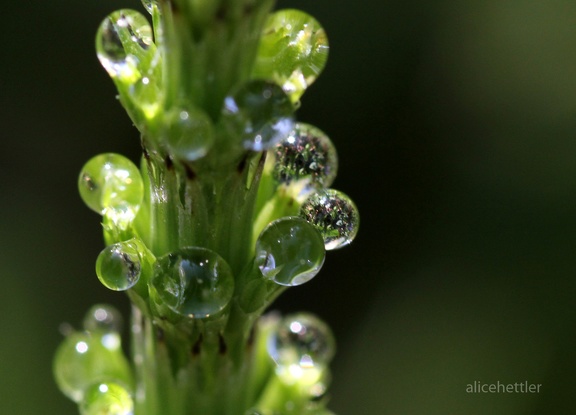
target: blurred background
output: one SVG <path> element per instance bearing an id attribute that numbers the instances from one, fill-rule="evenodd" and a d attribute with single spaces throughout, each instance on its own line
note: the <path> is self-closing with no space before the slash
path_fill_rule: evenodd
<path id="1" fill-rule="evenodd" d="M 340 415 L 468 414 L 513 415 L 573 414 L 576 401 L 576 277 L 576 3 L 572 0 L 489 0 L 473 2 L 449 0 L 368 0 L 353 2 L 279 0 L 279 6 L 302 8 L 322 22 L 331 40 L 331 53 L 326 71 L 304 96 L 298 119 L 315 124 L 329 134 L 340 152 L 340 173 L 334 186 L 352 196 L 362 213 L 359 237 L 350 247 L 329 254 L 323 272 L 308 284 L 289 290 L 274 307 L 282 311 L 310 310 L 330 323 L 339 342 L 338 354 L 333 366 L 332 409 Z M 86 310 L 94 303 L 111 302 L 127 314 L 128 302 L 124 295 L 107 291 L 94 275 L 94 262 L 103 245 L 98 217 L 84 206 L 76 192 L 76 177 L 83 163 L 97 153 L 115 151 L 138 160 L 138 136 L 116 99 L 113 84 L 97 61 L 93 45 L 96 28 L 108 12 L 124 7 L 143 9 L 138 0 L 53 0 L 49 2 L 15 2 L 3 7 L 0 79 L 0 414 L 76 415 L 77 407 L 58 392 L 51 375 L 52 356 L 62 337 L 58 329 L 63 321 L 78 327 Z M 465 388 L 474 382 L 543 384 L 539 394 L 469 394 Z"/>

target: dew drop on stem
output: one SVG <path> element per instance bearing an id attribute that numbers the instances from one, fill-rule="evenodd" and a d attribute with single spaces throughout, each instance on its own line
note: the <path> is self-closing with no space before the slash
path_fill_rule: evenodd
<path id="1" fill-rule="evenodd" d="M 246 83 L 231 95 L 225 98 L 222 116 L 222 121 L 230 136 L 234 137 L 239 136 L 243 147 L 248 150 L 259 151 L 268 149 L 281 140 L 288 136 L 294 127 L 293 114 L 294 108 L 288 97 L 279 86 L 272 82 L 261 80 L 254 80 Z"/>
<path id="2" fill-rule="evenodd" d="M 112 13 L 103 20 L 98 29 L 96 40 L 96 46 L 98 58 L 111 77 L 123 80 L 133 81 L 139 78 L 138 62 L 144 58 L 153 42 L 152 30 L 147 18 L 135 10 L 123 9 Z"/>
<path id="3" fill-rule="evenodd" d="M 151 14 L 152 14 L 154 6 L 158 7 L 158 1 L 156 0 L 142 0 L 142 3 L 147 11 Z"/>
<path id="4" fill-rule="evenodd" d="M 96 264 L 96 272 L 99 279 L 103 285 L 112 290 L 117 291 L 124 291 L 133 287 L 138 281 L 140 277 L 142 268 L 142 253 L 144 249 L 142 242 L 136 239 L 116 243 L 109 246 L 102 250 L 97 259 Z"/>
<path id="5" fill-rule="evenodd" d="M 358 211 L 353 201 L 346 195 L 342 192 L 332 189 L 325 189 L 312 194 L 306 200 L 302 205 L 300 211 L 300 216 L 313 225 L 320 233 L 324 239 L 326 250 L 338 249 L 351 243 L 356 236 L 359 225 L 359 216 Z"/>
<path id="6" fill-rule="evenodd" d="M 116 383 L 105 381 L 107 382 L 98 382 L 88 387 L 79 406 L 81 415 L 133 415 L 134 403 L 131 395 L 126 388 Z"/>
<path id="7" fill-rule="evenodd" d="M 290 97 L 295 104 L 305 91 L 317 78 L 325 67 L 328 56 L 328 40 L 324 30 L 317 20 L 303 11 L 291 9 L 277 11 L 270 15 L 262 34 L 257 57 L 252 76 L 256 78 L 271 79 L 278 83 Z"/>
<path id="8" fill-rule="evenodd" d="M 122 155 L 111 153 L 106 153 L 93 157 L 83 167 L 78 180 L 78 185 L 81 198 L 88 207 L 102 215 L 108 212 L 113 215 L 115 211 L 120 215 L 127 215 L 126 210 L 134 216 L 142 201 L 144 193 L 143 180 L 137 167 L 128 159 Z"/>
<path id="9" fill-rule="evenodd" d="M 268 353 L 277 365 L 287 367 L 287 366 L 296 365 L 304 369 L 316 367 L 324 367 L 330 362 L 334 355 L 335 351 L 335 341 L 332 332 L 326 324 L 315 316 L 308 313 L 299 313 L 284 317 L 270 337 L 267 346 Z"/>
<path id="10" fill-rule="evenodd" d="M 178 315 L 193 318 L 205 318 L 216 314 L 224 309 L 232 298 L 234 290 L 234 278 L 228 263 L 214 251 L 205 248 L 195 247 L 188 247 L 159 257 L 155 265 L 154 275 L 151 282 L 151 289 L 155 301 L 161 306 L 166 306 Z"/>
<path id="11" fill-rule="evenodd" d="M 255 257 L 256 264 L 264 277 L 271 280 L 280 285 L 289 286 L 295 286 L 303 284 L 313 278 L 320 270 L 324 262 L 325 256 L 324 241 L 316 229 L 301 218 L 295 217 L 285 217 L 272 222 L 262 231 L 256 242 Z"/>
<path id="12" fill-rule="evenodd" d="M 207 114 L 203 111 L 190 105 L 177 105 L 170 109 L 165 115 L 166 135 L 167 142 L 172 153 L 176 157 L 186 161 L 193 161 L 204 157 L 214 142 L 214 135 L 211 120 Z"/>
<path id="13" fill-rule="evenodd" d="M 114 332 L 113 339 L 109 333 L 74 332 L 65 338 L 57 350 L 53 365 L 56 381 L 61 391 L 74 401 L 79 402 L 83 399 L 86 391 L 89 386 L 102 379 L 110 379 L 123 384 L 131 384 L 131 375 L 128 363 L 120 347 L 120 337 Z M 114 338 L 114 348 L 110 343 Z"/>
<path id="14" fill-rule="evenodd" d="M 294 130 L 271 150 L 275 161 L 272 174 L 277 183 L 288 186 L 293 185 L 300 185 L 305 193 L 311 190 L 329 187 L 336 177 L 338 164 L 336 148 L 326 134 L 319 129 L 311 125 L 297 122 Z"/>
<path id="15" fill-rule="evenodd" d="M 113 306 L 105 304 L 97 304 L 90 308 L 91 309 L 87 312 L 83 321 L 83 326 L 86 331 L 91 332 L 101 332 L 105 333 L 110 332 L 120 332 L 122 327 L 122 317 L 119 311 Z"/>

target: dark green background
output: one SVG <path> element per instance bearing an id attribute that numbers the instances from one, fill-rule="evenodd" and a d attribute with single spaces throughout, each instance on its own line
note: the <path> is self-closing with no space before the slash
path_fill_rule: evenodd
<path id="1" fill-rule="evenodd" d="M 298 117 L 325 130 L 336 144 L 341 158 L 339 178 L 333 186 L 351 195 L 363 215 L 359 236 L 353 246 L 329 254 L 323 272 L 308 284 L 291 290 L 276 304 L 281 311 L 311 310 L 332 324 L 340 345 L 335 363 L 331 408 L 340 415 L 455 415 L 572 415 L 576 401 L 576 277 L 576 2 L 569 0 L 402 1 L 398 0 L 346 1 L 280 1 L 280 7 L 299 7 L 322 21 L 331 39 L 331 56 L 324 74 L 305 96 Z M 108 292 L 97 280 L 92 267 L 102 244 L 98 217 L 83 206 L 76 192 L 76 176 L 83 163 L 94 154 L 113 150 L 138 159 L 138 137 L 116 100 L 112 83 L 98 63 L 93 48 L 94 33 L 103 16 L 120 7 L 142 8 L 136 0 L 54 0 L 3 4 L 0 31 L 0 279 L 0 414 L 76 414 L 76 407 L 58 392 L 51 377 L 51 358 L 61 338 L 57 328 L 63 321 L 78 326 L 86 309 L 95 302 L 111 302 L 126 311 L 128 302 L 122 294 Z M 466 386 L 474 381 L 542 384 L 540 394 L 466 394 Z"/>

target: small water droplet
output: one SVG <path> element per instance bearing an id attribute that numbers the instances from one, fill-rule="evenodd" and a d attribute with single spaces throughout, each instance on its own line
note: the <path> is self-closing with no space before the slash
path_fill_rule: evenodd
<path id="1" fill-rule="evenodd" d="M 93 157 L 83 167 L 79 177 L 78 186 L 81 197 L 89 208 L 103 215 L 108 213 L 112 216 L 134 216 L 142 201 L 144 193 L 143 181 L 138 168 L 129 160 L 123 156 L 111 152 Z"/>
<path id="2" fill-rule="evenodd" d="M 326 366 L 332 358 L 335 352 L 335 343 L 334 338 L 330 329 L 326 324 L 316 317 L 307 313 L 300 313 L 288 316 L 283 319 L 269 338 L 267 349 L 269 354 L 272 358 L 279 366 L 288 367 L 295 366 L 303 370 L 314 368 L 321 368 Z"/>
<path id="3" fill-rule="evenodd" d="M 122 324 L 122 318 L 120 313 L 117 309 L 110 305 L 104 304 L 96 304 L 87 313 L 83 321 L 83 326 L 86 331 L 91 332 L 100 332 L 104 333 L 111 332 L 120 332 Z"/>
<path id="4" fill-rule="evenodd" d="M 351 199 L 346 195 L 339 191 L 331 189 L 325 189 L 312 194 L 302 205 L 300 211 L 300 215 L 319 230 L 324 239 L 326 249 L 331 250 L 343 247 L 351 243 L 356 236 L 359 225 L 359 216 L 357 208 Z"/>
<path id="5" fill-rule="evenodd" d="M 110 348 L 103 344 L 102 339 L 108 334 L 98 333 L 74 332 L 65 338 L 58 348 L 54 360 L 53 368 L 56 381 L 61 391 L 75 402 L 81 401 L 88 386 L 102 379 L 109 379 L 126 384 L 131 384 L 131 374 L 128 362 L 124 356 L 120 347 Z"/>
<path id="6" fill-rule="evenodd" d="M 122 386 L 116 383 L 110 382 L 98 382 L 88 387 L 80 404 L 80 411 L 81 415 L 133 415 L 134 403 L 129 392 Z"/>
<path id="7" fill-rule="evenodd" d="M 226 261 L 215 252 L 208 249 L 196 247 L 188 247 L 158 258 L 151 284 L 159 303 L 166 306 L 179 315 L 195 318 L 206 318 L 223 310 L 231 300 L 234 289 L 234 280 L 232 272 Z"/>
<path id="8" fill-rule="evenodd" d="M 317 401 L 321 401 L 322 398 L 325 397 L 327 391 L 327 387 L 326 383 L 322 382 L 319 382 L 313 385 L 312 385 L 309 391 L 313 400 Z"/>
<path id="9" fill-rule="evenodd" d="M 158 0 L 142 0 L 142 3 L 147 11 L 151 14 L 153 13 L 153 9 L 154 7 L 158 7 Z"/>
<path id="10" fill-rule="evenodd" d="M 153 119 L 160 110 L 163 98 L 162 91 L 155 80 L 150 76 L 143 76 L 128 86 L 128 93 L 135 105 L 137 105 L 148 120 Z"/>
<path id="11" fill-rule="evenodd" d="M 167 142 L 173 154 L 177 157 L 187 161 L 193 161 L 205 156 L 212 145 L 214 141 L 212 122 L 208 115 L 204 111 L 190 105 L 179 105 L 171 109 L 165 116 Z"/>
<path id="12" fill-rule="evenodd" d="M 139 62 L 147 53 L 153 43 L 152 30 L 145 16 L 135 10 L 123 9 L 112 13 L 102 21 L 97 33 L 96 46 L 98 57 L 103 67 L 107 70 L 111 77 L 133 82 L 139 78 L 140 72 L 138 68 Z"/>
<path id="13" fill-rule="evenodd" d="M 311 190 L 330 186 L 336 177 L 338 164 L 336 150 L 330 139 L 319 129 L 308 124 L 297 123 L 294 129 L 286 138 L 282 140 L 270 151 L 274 154 L 275 162 L 272 174 L 277 182 L 286 185 L 297 185 L 302 187 L 303 193 L 307 193 Z"/>
<path id="14" fill-rule="evenodd" d="M 134 238 L 127 241 L 119 242 L 111 245 L 102 250 L 97 259 L 96 264 L 96 272 L 99 279 L 103 285 L 112 290 L 117 291 L 124 291 L 133 287 L 138 281 L 140 277 L 142 266 L 142 258 L 145 248 L 139 239 Z"/>
<path id="15" fill-rule="evenodd" d="M 263 31 L 257 57 L 252 76 L 253 78 L 270 79 L 279 84 L 294 102 L 298 101 L 308 86 L 315 81 L 325 66 L 328 55 L 328 41 L 324 29 L 313 17 L 299 10 L 290 9 L 288 10 L 280 10 L 270 15 Z"/>
<path id="16" fill-rule="evenodd" d="M 284 138 L 292 131 L 294 124 L 292 116 L 294 108 L 289 99 L 279 86 L 271 82 L 260 80 L 253 80 L 245 84 L 231 96 L 226 97 L 223 112 L 223 121 L 231 136 L 240 136 L 245 149 L 256 151 L 261 151 L 269 148 Z"/>
<path id="17" fill-rule="evenodd" d="M 256 263 L 264 277 L 284 286 L 295 286 L 303 284 L 313 278 L 320 270 L 324 262 L 325 256 L 324 242 L 318 231 L 303 219 L 296 217 L 285 217 L 272 222 L 262 231 L 256 242 L 255 257 Z"/>

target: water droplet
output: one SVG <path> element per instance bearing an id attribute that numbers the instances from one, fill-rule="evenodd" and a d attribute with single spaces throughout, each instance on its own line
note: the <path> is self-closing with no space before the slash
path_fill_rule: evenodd
<path id="1" fill-rule="evenodd" d="M 111 77 L 133 82 L 139 78 L 140 72 L 138 68 L 139 63 L 146 55 L 150 47 L 153 43 L 152 30 L 145 16 L 135 10 L 123 9 L 112 13 L 102 21 L 97 33 L 96 46 L 98 57 L 103 67 L 107 70 Z"/>
<path id="2" fill-rule="evenodd" d="M 128 89 L 128 93 L 135 105 L 139 107 L 146 119 L 153 119 L 160 110 L 163 98 L 162 90 L 159 87 L 155 79 L 151 76 L 142 76 L 135 82 L 129 85 Z"/>
<path id="3" fill-rule="evenodd" d="M 267 411 L 256 409 L 251 409 L 244 413 L 246 414 L 243 415 L 278 415 L 278 413 L 274 411 Z"/>
<path id="4" fill-rule="evenodd" d="M 139 239 L 134 238 L 127 241 L 119 242 L 109 246 L 102 250 L 97 259 L 96 264 L 96 272 L 99 279 L 103 285 L 112 290 L 117 291 L 124 291 L 133 287 L 138 281 L 140 277 L 142 266 L 142 256 L 145 248 Z"/>
<path id="5" fill-rule="evenodd" d="M 277 11 L 270 16 L 264 28 L 252 77 L 273 80 L 281 86 L 294 102 L 298 101 L 308 86 L 315 81 L 325 66 L 328 55 L 328 41 L 324 30 L 318 22 L 311 16 L 299 10 L 290 9 Z"/>
<path id="6" fill-rule="evenodd" d="M 212 122 L 208 115 L 200 109 L 187 105 L 181 105 L 173 108 L 165 115 L 167 142 L 174 155 L 186 161 L 193 161 L 205 156 L 212 145 L 214 141 Z"/>
<path id="7" fill-rule="evenodd" d="M 321 406 L 316 408 L 314 404 L 308 408 L 307 409 L 307 414 L 310 415 L 335 415 L 335 413 L 326 408 L 325 408 Z M 323 405 L 326 403 L 324 401 Z"/>
<path id="8" fill-rule="evenodd" d="M 98 382 L 88 387 L 80 404 L 80 411 L 81 415 L 133 415 L 134 403 L 129 392 L 122 386 L 116 383 L 110 382 Z"/>
<path id="9" fill-rule="evenodd" d="M 123 156 L 112 153 L 106 153 L 94 157 L 85 164 L 80 174 L 78 184 L 81 197 L 88 207 L 103 215 L 107 213 L 113 216 L 134 216 L 142 201 L 144 192 L 143 182 L 138 168 L 129 160 Z"/>
<path id="10" fill-rule="evenodd" d="M 56 381 L 61 391 L 75 402 L 81 401 L 88 386 L 96 382 L 106 379 L 125 384 L 130 384 L 131 380 L 130 367 L 119 346 L 119 337 L 116 333 L 118 346 L 113 348 L 106 346 L 102 339 L 109 334 L 75 332 L 66 337 L 58 348 L 55 356 L 53 368 Z"/>
<path id="11" fill-rule="evenodd" d="M 158 7 L 158 0 L 142 0 L 142 3 L 148 12 L 152 15 L 153 11 L 154 6 Z"/>
<path id="12" fill-rule="evenodd" d="M 324 242 L 321 236 L 315 228 L 304 220 L 297 217 L 285 217 L 272 222 L 262 231 L 256 242 L 255 257 L 256 263 L 264 277 L 284 286 L 297 286 L 310 280 L 319 272 L 324 262 L 325 256 Z"/>
<path id="13" fill-rule="evenodd" d="M 325 249 L 330 250 L 336 249 L 350 244 L 357 234 L 359 225 L 359 216 L 357 208 L 351 199 L 346 195 L 339 191 L 331 189 L 325 189 L 312 194 L 302 205 L 300 211 L 300 215 L 319 230 L 323 237 L 325 242 Z"/>
<path id="14" fill-rule="evenodd" d="M 326 383 L 322 382 L 319 382 L 313 385 L 312 385 L 309 391 L 311 395 L 311 396 L 315 401 L 319 401 L 324 397 L 325 397 L 327 391 L 327 387 Z"/>
<path id="15" fill-rule="evenodd" d="M 120 313 L 117 309 L 110 305 L 104 304 L 96 304 L 87 313 L 83 321 L 83 326 L 86 331 L 91 332 L 100 332 L 104 333 L 109 332 L 120 332 L 122 324 L 122 318 Z"/>
<path id="16" fill-rule="evenodd" d="M 296 366 L 304 370 L 316 367 L 325 367 L 331 360 L 335 352 L 335 343 L 334 338 L 330 329 L 326 324 L 316 317 L 307 313 L 299 313 L 284 318 L 277 327 L 270 337 L 267 346 L 268 353 L 277 364 L 284 367 Z"/>
<path id="17" fill-rule="evenodd" d="M 301 187 L 302 193 L 307 193 L 311 190 L 330 186 L 336 177 L 338 164 L 336 150 L 330 139 L 319 129 L 308 124 L 297 123 L 293 131 L 270 151 L 274 154 L 275 162 L 272 174 L 277 182 L 286 185 L 293 185 Z"/>
<path id="18" fill-rule="evenodd" d="M 160 304 L 166 306 L 179 315 L 195 318 L 205 318 L 217 313 L 224 309 L 231 299 L 234 291 L 234 280 L 232 272 L 226 261 L 215 252 L 208 249 L 196 247 L 188 247 L 158 258 L 152 283 L 152 287 Z"/>
<path id="19" fill-rule="evenodd" d="M 245 149 L 256 151 L 261 151 L 269 148 L 287 136 L 292 131 L 294 124 L 292 116 L 294 108 L 287 96 L 279 86 L 271 82 L 260 80 L 254 80 L 245 84 L 231 96 L 226 97 L 223 112 L 223 121 L 231 136 L 240 136 Z"/>

